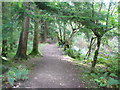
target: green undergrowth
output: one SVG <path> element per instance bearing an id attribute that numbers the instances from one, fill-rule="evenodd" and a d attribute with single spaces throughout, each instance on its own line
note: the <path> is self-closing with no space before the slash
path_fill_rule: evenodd
<path id="1" fill-rule="evenodd" d="M 90 65 L 87 61 L 87 63 L 83 61 L 78 61 L 77 59 L 77 62 L 74 58 L 74 63 L 78 65 L 79 67 L 80 65 L 80 70 L 82 77 L 79 78 L 82 79 L 82 83 L 86 86 L 84 87 L 93 88 L 120 88 L 119 84 L 120 86 L 120 81 L 117 73 L 115 72 L 110 71 L 112 72 L 109 72 L 105 71 L 105 69 L 100 69 L 99 65 L 98 67 L 99 63 L 96 67 L 96 69 L 95 73 L 92 73 L 90 72 L 91 68 L 90 70 L 91 66 L 91 63 Z M 101 66 L 104 68 L 106 67 Z"/>
<path id="2" fill-rule="evenodd" d="M 85 56 L 85 55 L 82 54 L 80 48 L 77 52 L 75 49 L 69 48 L 71 49 L 67 49 L 65 50 L 65 54 L 66 54 L 73 58 L 77 60 L 83 60 Z"/>
<path id="3" fill-rule="evenodd" d="M 27 59 L 35 57 L 42 56 L 42 50 L 41 49 L 46 45 L 48 44 L 46 43 L 40 43 L 39 46 L 38 51 L 40 52 L 36 55 L 37 54 L 33 55 L 28 55 L 31 53 L 33 44 L 34 43 L 30 42 L 29 43 L 27 46 Z M 15 59 L 14 56 L 16 55 L 17 47 L 16 47 L 11 50 L 8 49 L 8 52 L 7 57 L 3 57 L 5 58 L 9 59 L 7 60 Z M 21 58 L 20 60 L 22 60 Z M 23 58 L 23 60 L 24 60 L 24 59 Z M 26 60 L 26 59 L 25 58 L 25 60 Z"/>
<path id="4" fill-rule="evenodd" d="M 91 71 L 91 62 L 94 60 L 90 59 L 85 59 L 85 55 L 82 54 L 80 50 L 77 51 L 73 49 L 67 49 L 65 52 L 65 54 L 73 58 L 73 60 L 77 65 L 81 66 L 80 68 L 82 72 L 83 83 L 87 84 L 87 86 L 92 88 L 97 86 L 90 87 L 92 86 L 90 85 L 95 83 L 98 86 L 96 87 L 103 88 L 120 88 L 120 80 L 118 76 L 119 76 L 118 71 L 118 58 L 119 54 L 117 53 L 113 55 L 107 55 L 103 53 L 104 54 L 99 54 L 98 61 L 97 59 L 97 64 L 95 68 L 95 72 L 93 73 L 89 72 Z"/>
<path id="5" fill-rule="evenodd" d="M 0 79 L 1 79 L 3 83 L 3 87 L 7 88 L 12 87 L 13 87 L 16 82 L 21 80 L 22 81 L 23 81 L 29 78 L 28 75 L 33 68 L 36 64 L 30 59 L 34 59 L 42 55 L 41 48 L 42 50 L 43 46 L 47 45 L 45 44 L 39 44 L 39 51 L 40 55 L 39 56 L 35 55 L 37 56 L 32 56 L 28 55 L 27 57 L 29 58 L 26 60 L 25 59 L 19 60 L 15 60 L 11 57 L 14 57 L 15 53 L 13 52 L 8 54 L 8 58 L 0 56 L 2 57 L 0 57 L 2 60 L 2 64 L 0 66 L 1 71 L 2 69 L 2 73 L 0 73 Z M 27 52 L 27 53 L 31 52 L 32 48 Z M 28 48 L 30 48 L 29 45 Z"/>
<path id="6" fill-rule="evenodd" d="M 33 67 L 35 66 L 35 64 L 33 65 L 32 63 L 28 65 L 26 65 L 29 60 L 25 61 L 27 60 L 17 61 L 18 62 L 10 60 L 5 60 L 7 61 L 2 62 L 2 65 L 0 65 L 1 70 L 2 68 L 2 73 L 0 74 L 0 78 L 1 78 L 3 83 L 2 84 L 4 88 L 7 88 L 14 87 L 14 84 L 15 86 L 17 82 L 22 81 L 22 82 L 28 79 L 29 78 L 28 75 Z"/>
<path id="7" fill-rule="evenodd" d="M 13 66 L 9 68 L 9 70 L 5 73 L 0 75 L 0 79 L 1 77 L 2 79 L 3 84 L 2 84 L 4 88 L 9 88 L 14 86 L 16 82 L 20 80 L 23 81 L 29 78 L 27 75 L 28 75 L 29 71 L 26 67 L 22 65 L 17 65 L 19 66 Z"/>

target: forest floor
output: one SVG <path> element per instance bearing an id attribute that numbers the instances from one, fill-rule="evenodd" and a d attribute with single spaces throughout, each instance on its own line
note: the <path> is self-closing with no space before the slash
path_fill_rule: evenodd
<path id="1" fill-rule="evenodd" d="M 29 79 L 24 82 L 22 82 L 21 86 L 20 84 L 20 88 L 83 88 L 87 87 L 85 86 L 84 85 L 81 78 L 82 78 L 82 73 L 80 69 L 82 69 L 77 65 L 76 65 L 72 62 L 70 57 L 64 55 L 62 51 L 54 44 L 48 44 L 46 45 L 42 48 L 42 53 L 43 57 L 35 58 L 37 59 L 32 59 L 33 62 L 37 62 L 36 63 L 32 69 L 28 76 L 29 76 Z M 27 61 L 28 63 L 30 62 L 28 61 Z"/>

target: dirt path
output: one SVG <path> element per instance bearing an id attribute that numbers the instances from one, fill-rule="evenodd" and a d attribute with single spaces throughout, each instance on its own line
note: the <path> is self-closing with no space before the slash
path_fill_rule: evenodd
<path id="1" fill-rule="evenodd" d="M 74 65 L 70 62 L 66 61 L 64 55 L 62 55 L 62 52 L 53 44 L 49 44 L 45 46 L 42 49 L 43 57 L 40 58 L 39 62 L 37 62 L 37 64 L 34 68 L 32 72 L 31 74 L 30 72 L 29 78 L 30 76 L 29 80 L 25 81 L 21 87 L 30 88 L 82 88 L 83 86 L 81 82 L 83 82 L 80 79 L 80 70 L 78 70 L 78 67 Z"/>

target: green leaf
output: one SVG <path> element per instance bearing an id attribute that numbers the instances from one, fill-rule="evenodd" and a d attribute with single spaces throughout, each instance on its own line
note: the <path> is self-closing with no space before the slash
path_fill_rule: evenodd
<path id="1" fill-rule="evenodd" d="M 107 85 L 104 83 L 105 84 L 101 83 L 100 84 L 101 87 L 103 87 Z"/>
<path id="2" fill-rule="evenodd" d="M 107 85 L 116 85 L 120 84 L 120 81 L 118 80 L 112 79 L 114 78 L 109 78 L 107 83 L 109 84 Z"/>
<path id="3" fill-rule="evenodd" d="M 18 73 L 15 73 L 16 78 L 19 79 L 21 78 L 21 72 L 16 72 Z"/>
<path id="4" fill-rule="evenodd" d="M 113 73 L 111 73 L 110 76 L 116 77 L 118 76 Z"/>
<path id="5" fill-rule="evenodd" d="M 21 9 L 22 7 L 22 2 L 18 2 L 18 5 Z"/>
<path id="6" fill-rule="evenodd" d="M 11 83 L 9 84 L 13 86 L 15 78 L 8 78 L 8 82 Z"/>
<path id="7" fill-rule="evenodd" d="M 28 74 L 28 70 L 24 67 L 21 65 L 20 65 L 16 67 L 11 67 L 9 71 L 7 73 L 7 79 L 9 83 L 9 84 L 13 86 L 15 80 L 16 81 L 20 79 L 23 79 L 24 80 L 29 78 L 26 76 Z"/>
<path id="8" fill-rule="evenodd" d="M 104 77 L 100 77 L 100 79 L 104 79 Z"/>
<path id="9" fill-rule="evenodd" d="M 93 79 L 98 83 L 100 83 L 100 80 L 96 79 Z"/>
<path id="10" fill-rule="evenodd" d="M 24 80 L 29 78 L 27 76 L 23 76 L 22 79 Z"/>

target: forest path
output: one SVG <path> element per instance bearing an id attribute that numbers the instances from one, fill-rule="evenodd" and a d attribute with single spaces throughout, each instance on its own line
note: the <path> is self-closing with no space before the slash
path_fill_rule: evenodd
<path id="1" fill-rule="evenodd" d="M 68 62 L 65 57 L 62 53 L 63 52 L 59 50 L 57 46 L 54 45 L 56 44 L 49 44 L 45 45 L 42 49 L 43 57 L 39 58 L 40 59 L 37 63 L 33 70 L 32 71 L 29 75 L 29 79 L 25 81 L 21 87 L 28 88 L 79 88 L 83 87 L 82 82 L 80 79 L 80 72 L 79 67 L 75 65 L 71 62 Z"/>

